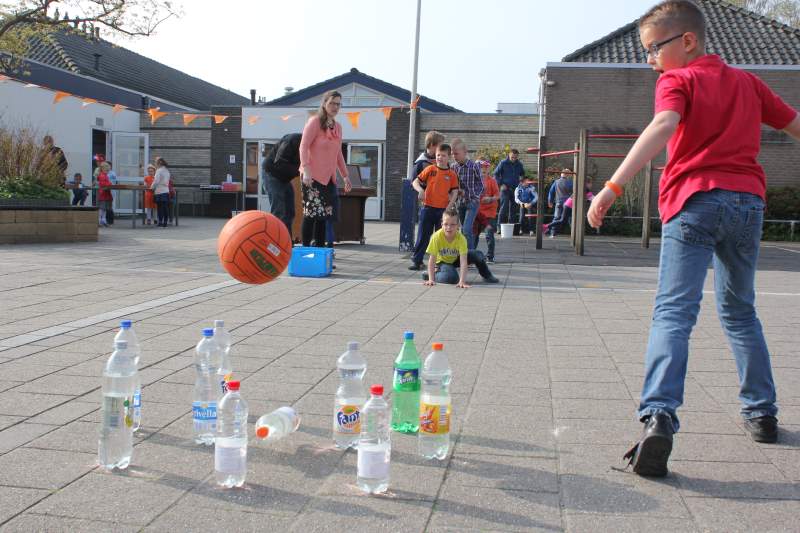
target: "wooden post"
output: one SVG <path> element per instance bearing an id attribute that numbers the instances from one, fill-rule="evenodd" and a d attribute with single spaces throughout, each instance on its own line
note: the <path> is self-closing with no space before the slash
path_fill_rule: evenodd
<path id="1" fill-rule="evenodd" d="M 545 158 L 540 155 L 545 152 L 546 144 L 546 136 L 539 136 L 539 152 L 537 164 L 537 186 L 538 198 L 536 210 L 536 249 L 539 250 L 543 248 L 542 239 L 542 223 L 544 211 L 544 203 L 546 200 L 546 194 L 543 189 L 544 183 Z"/>
<path id="2" fill-rule="evenodd" d="M 651 211 L 651 194 L 652 188 L 653 166 L 652 161 L 649 161 L 645 167 L 643 199 L 643 207 L 642 214 L 643 218 L 642 229 L 642 248 L 649 248 L 650 237 L 651 233 L 650 215 Z"/>
<path id="3" fill-rule="evenodd" d="M 574 249 L 576 243 L 575 238 L 576 216 L 577 211 L 573 209 L 571 214 L 570 235 L 570 239 L 571 245 Z M 574 207 L 574 199 L 575 185 L 577 176 L 579 160 L 579 154 L 577 151 L 573 156 L 573 169 L 572 169 L 575 174 L 573 176 L 573 207 Z M 574 148 L 576 151 L 579 150 L 579 143 L 575 143 Z"/>
<path id="4" fill-rule="evenodd" d="M 579 142 L 578 167 L 574 188 L 575 198 L 574 196 L 573 207 L 575 214 L 575 247 L 576 255 L 584 256 L 585 200 L 585 181 L 587 165 L 588 149 L 588 137 L 586 129 L 581 129 Z"/>

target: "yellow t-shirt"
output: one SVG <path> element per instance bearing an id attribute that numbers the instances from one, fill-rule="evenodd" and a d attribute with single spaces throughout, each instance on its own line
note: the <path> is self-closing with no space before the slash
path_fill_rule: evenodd
<path id="1" fill-rule="evenodd" d="M 452 264 L 458 259 L 461 254 L 466 255 L 468 251 L 468 247 L 466 239 L 461 231 L 458 231 L 452 242 L 448 242 L 445 236 L 443 229 L 438 229 L 431 237 L 425 253 L 436 256 L 436 262 Z"/>

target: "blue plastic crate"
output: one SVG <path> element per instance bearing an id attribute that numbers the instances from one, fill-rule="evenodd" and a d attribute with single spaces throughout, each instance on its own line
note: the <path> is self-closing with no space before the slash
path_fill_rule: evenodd
<path id="1" fill-rule="evenodd" d="M 293 248 L 290 262 L 288 266 L 289 275 L 296 277 L 326 277 L 331 274 L 333 265 L 333 249 L 329 248 L 311 247 L 296 247 Z"/>

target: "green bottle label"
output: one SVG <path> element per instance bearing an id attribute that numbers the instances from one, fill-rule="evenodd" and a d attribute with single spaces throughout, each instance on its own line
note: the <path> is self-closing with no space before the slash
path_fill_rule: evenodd
<path id="1" fill-rule="evenodd" d="M 420 390 L 419 372 L 419 368 L 409 369 L 396 368 L 394 374 L 393 387 L 395 391 L 402 392 L 415 392 Z"/>

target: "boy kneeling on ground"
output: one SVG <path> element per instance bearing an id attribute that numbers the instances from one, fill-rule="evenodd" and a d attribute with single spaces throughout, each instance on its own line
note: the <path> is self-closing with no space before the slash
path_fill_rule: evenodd
<path id="1" fill-rule="evenodd" d="M 444 212 L 442 216 L 442 228 L 436 231 L 431 237 L 426 251 L 429 255 L 427 270 L 423 275 L 424 284 L 432 287 L 435 283 L 454 284 L 460 288 L 470 288 L 466 281 L 467 270 L 469 264 L 474 264 L 483 278 L 488 283 L 499 283 L 498 279 L 492 275 L 486 263 L 484 255 L 477 251 L 468 251 L 467 241 L 460 229 L 460 224 L 457 209 L 451 205 Z"/>

